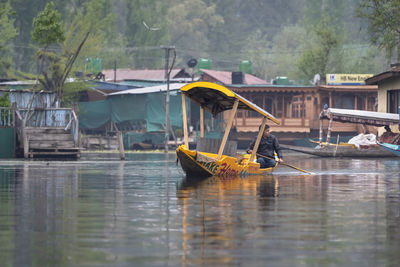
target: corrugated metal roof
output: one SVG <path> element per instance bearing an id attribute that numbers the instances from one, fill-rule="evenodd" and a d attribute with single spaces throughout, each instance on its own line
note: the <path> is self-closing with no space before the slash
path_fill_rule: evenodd
<path id="1" fill-rule="evenodd" d="M 94 88 L 100 90 L 116 90 L 120 91 L 122 90 L 126 90 L 143 87 L 144 86 L 135 86 L 131 85 L 114 83 L 98 81 L 94 81 Z"/>
<path id="2" fill-rule="evenodd" d="M 216 80 L 226 85 L 228 85 L 232 84 L 232 72 L 213 70 L 201 69 L 201 71 L 205 74 L 210 76 Z M 268 82 L 253 75 L 244 73 L 244 84 L 268 84 Z"/>
<path id="3" fill-rule="evenodd" d="M 160 81 L 165 80 L 165 69 L 146 69 L 142 70 L 124 69 L 116 69 L 116 81 L 131 80 L 156 80 Z M 114 69 L 108 69 L 101 72 L 105 75 L 105 81 L 114 81 Z M 177 78 L 183 78 L 181 77 L 175 77 L 182 71 L 185 73 L 184 69 L 172 69 L 170 75 L 170 79 Z"/>
<path id="4" fill-rule="evenodd" d="M 167 90 L 167 85 L 165 84 L 161 85 L 142 88 L 134 89 L 127 90 L 109 94 L 109 96 L 121 95 L 132 94 L 142 94 L 160 92 L 166 92 Z M 179 89 L 187 84 L 188 83 L 173 83 L 169 85 L 169 90 L 172 91 L 181 90 Z"/>
<path id="5" fill-rule="evenodd" d="M 400 67 L 398 64 L 394 64 L 393 66 L 392 64 L 392 69 L 388 71 L 378 74 L 365 80 L 365 83 L 369 85 L 376 85 L 383 81 L 387 79 L 395 78 L 399 78 L 400 76 Z"/>

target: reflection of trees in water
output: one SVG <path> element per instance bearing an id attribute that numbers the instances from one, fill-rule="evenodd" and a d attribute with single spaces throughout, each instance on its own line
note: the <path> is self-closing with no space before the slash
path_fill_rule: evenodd
<path id="1" fill-rule="evenodd" d="M 392 176 L 387 178 L 385 182 L 386 188 L 386 218 L 387 251 L 388 262 L 394 266 L 396 266 L 400 261 L 400 256 L 399 252 L 400 244 L 400 174 L 397 174 L 397 176 Z M 400 163 L 398 160 L 395 164 L 399 165 Z"/>
<path id="2" fill-rule="evenodd" d="M 125 168 L 125 161 L 120 161 L 117 166 L 113 165 L 107 172 L 116 175 L 106 175 L 104 167 L 96 164 L 89 168 L 85 167 L 77 163 L 51 161 L 47 162 L 31 161 L 25 161 L 20 165 L 15 167 L 15 177 L 16 185 L 8 197 L 15 200 L 9 209 L 13 210 L 15 221 L 9 225 L 13 225 L 10 236 L 13 236 L 15 247 L 12 257 L 5 265 L 27 266 L 32 265 L 32 262 L 49 264 L 49 262 L 62 263 L 69 257 L 78 262 L 87 260 L 94 255 L 101 255 L 90 247 L 75 250 L 79 245 L 80 236 L 83 232 L 88 235 L 94 234 L 101 229 L 103 235 L 111 241 L 115 231 L 119 226 L 122 230 L 127 225 L 121 225 L 117 218 L 123 214 L 127 214 L 121 209 L 124 204 L 123 197 L 123 180 Z M 104 203 L 107 199 L 113 201 L 113 209 L 104 209 Z"/>

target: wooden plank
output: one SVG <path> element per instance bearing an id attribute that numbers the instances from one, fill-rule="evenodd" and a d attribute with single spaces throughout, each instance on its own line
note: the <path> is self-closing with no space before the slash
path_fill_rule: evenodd
<path id="1" fill-rule="evenodd" d="M 39 149 L 44 148 L 56 148 L 60 149 L 69 148 L 74 148 L 74 142 L 72 141 L 64 141 L 55 143 L 53 142 L 49 142 L 33 141 L 29 141 L 29 150 L 39 148 Z"/>
<path id="2" fill-rule="evenodd" d="M 181 94 L 182 100 L 182 105 L 183 119 L 183 123 L 184 139 L 184 143 L 187 148 L 189 148 L 188 133 L 187 116 L 186 105 L 186 101 L 185 96 L 182 92 Z"/>
<path id="3" fill-rule="evenodd" d="M 204 130 L 204 108 L 200 107 L 200 137 L 203 138 L 204 138 L 204 133 L 205 135 Z"/>
<path id="4" fill-rule="evenodd" d="M 222 140 L 221 145 L 218 152 L 217 160 L 220 160 L 225 147 L 226 142 L 228 138 L 229 134 L 233 121 L 235 115 L 238 107 L 239 101 L 239 99 L 236 99 L 234 103 L 233 107 L 231 111 L 228 123 Z"/>
<path id="5" fill-rule="evenodd" d="M 66 132 L 64 128 L 55 127 L 53 128 L 48 127 L 26 127 L 25 130 L 28 134 L 55 134 L 70 133 L 70 131 L 68 129 Z"/>
<path id="6" fill-rule="evenodd" d="M 32 141 L 73 141 L 73 136 L 70 134 L 66 134 L 62 133 L 64 134 L 50 134 L 36 135 L 30 134 L 28 135 L 28 139 Z"/>
<path id="7" fill-rule="evenodd" d="M 249 161 L 251 162 L 253 161 L 255 157 L 261 140 L 265 127 L 267 120 L 266 116 L 265 118 L 264 116 L 263 118 L 260 129 L 259 130 L 257 138 L 253 148 L 253 150 Z"/>

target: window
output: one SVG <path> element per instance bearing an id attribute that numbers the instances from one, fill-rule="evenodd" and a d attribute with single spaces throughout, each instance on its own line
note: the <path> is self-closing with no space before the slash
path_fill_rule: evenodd
<path id="1" fill-rule="evenodd" d="M 293 97 L 292 110 L 292 118 L 302 118 L 303 114 L 305 117 L 305 105 L 303 102 L 303 96 L 295 96 Z"/>
<path id="2" fill-rule="evenodd" d="M 338 108 L 349 109 L 354 109 L 355 99 L 355 95 L 351 94 L 345 94 L 340 97 L 337 98 L 337 103 L 336 107 Z"/>
<path id="3" fill-rule="evenodd" d="M 389 92 L 388 90 L 387 102 L 388 100 L 387 107 L 387 112 L 392 113 L 397 113 L 399 112 L 398 109 L 400 105 L 400 90 L 390 90 Z"/>

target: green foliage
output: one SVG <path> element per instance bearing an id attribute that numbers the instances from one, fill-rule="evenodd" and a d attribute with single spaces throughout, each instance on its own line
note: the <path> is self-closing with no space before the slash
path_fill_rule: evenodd
<path id="1" fill-rule="evenodd" d="M 258 30 L 248 37 L 246 41 L 247 45 L 243 51 L 244 57 L 250 59 L 253 65 L 253 71 L 256 76 L 266 79 L 269 74 L 270 68 L 270 61 L 268 57 L 268 51 L 269 43 L 267 39 L 267 36 L 262 34 L 260 30 Z"/>
<path id="2" fill-rule="evenodd" d="M 189 58 L 210 58 L 213 62 L 213 68 L 230 71 L 237 71 L 240 60 L 252 60 L 254 73 L 261 78 L 270 79 L 276 76 L 287 76 L 293 79 L 311 79 L 315 71 L 364 73 L 366 69 L 377 73 L 387 68 L 384 62 L 384 57 L 375 46 L 365 48 L 369 41 L 363 29 L 363 23 L 367 22 L 375 44 L 393 53 L 397 50 L 398 35 L 395 31 L 396 17 L 399 13 L 399 1 L 337 0 L 288 0 L 284 1 L 268 0 L 173 0 L 169 1 L 151 0 L 53 0 L 54 4 L 48 4 L 49 0 L 11 0 L 11 6 L 16 11 L 15 22 L 12 13 L 8 16 L 10 25 L 14 24 L 19 34 L 14 39 L 14 45 L 2 53 L 2 40 L 7 47 L 12 39 L 0 38 L 0 74 L 11 76 L 10 68 L 14 65 L 17 70 L 35 72 L 39 64 L 35 63 L 33 41 L 53 53 L 47 61 L 45 54 L 40 55 L 44 61 L 42 69 L 55 71 L 54 75 L 48 74 L 48 78 L 57 77 L 61 66 L 67 64 L 88 32 L 90 33 L 70 72 L 85 71 L 85 58 L 102 58 L 103 68 L 113 68 L 116 61 L 118 68 L 164 68 L 164 51 L 160 49 L 160 45 L 175 45 L 177 53 L 175 67 L 185 67 Z M 324 19 L 328 21 L 326 32 L 317 34 L 316 25 L 320 25 Z M 365 16 L 355 17 L 354 11 L 360 4 Z M 58 29 L 50 36 L 38 34 L 51 29 L 51 25 Z M 333 36 L 338 42 L 337 46 L 329 45 L 329 39 Z M 52 38 L 60 35 L 65 27 L 64 39 Z M 32 26 L 38 24 L 41 19 L 45 28 Z M 59 23 L 54 24 L 50 18 L 59 18 Z M 51 16 L 50 5 L 56 16 Z M 390 23 L 389 27 L 384 27 L 384 23 Z M 298 62 L 303 62 L 300 70 Z M 329 49 L 329 56 L 325 55 Z"/>
<path id="3" fill-rule="evenodd" d="M 67 28 L 66 39 L 63 45 L 65 51 L 74 51 L 81 41 L 87 32 L 91 32 L 83 47 L 77 60 L 75 65 L 75 69 L 81 71 L 85 71 L 85 62 L 87 57 L 101 57 L 105 68 L 113 66 L 114 60 L 116 60 L 124 65 L 129 61 L 126 56 L 124 47 L 125 45 L 122 35 L 118 32 L 117 25 L 117 16 L 113 10 L 109 0 L 88 0 L 81 8 L 74 10 L 71 16 L 72 19 Z"/>
<path id="4" fill-rule="evenodd" d="M 168 26 L 166 22 L 166 17 L 168 9 L 168 5 L 165 1 L 151 0 L 126 0 L 126 24 L 125 35 L 127 39 L 127 52 L 132 58 L 132 67 L 141 68 L 159 68 L 163 66 L 164 58 L 164 52 L 158 47 L 162 45 L 168 45 Z"/>
<path id="5" fill-rule="evenodd" d="M 9 93 L 5 93 L 4 95 L 0 97 L 0 107 L 11 107 L 11 104 L 9 100 Z"/>
<path id="6" fill-rule="evenodd" d="M 171 44 L 180 48 L 182 47 L 200 51 L 208 48 L 209 44 L 208 34 L 220 25 L 224 23 L 223 17 L 221 15 L 216 13 L 216 4 L 207 4 L 202 0 L 185 0 L 183 1 L 173 1 L 173 7 L 169 9 L 168 16 L 168 25 L 171 43 Z"/>
<path id="7" fill-rule="evenodd" d="M 295 63 L 300 57 L 301 48 L 304 44 L 310 42 L 307 38 L 307 34 L 306 29 L 300 26 L 286 26 L 274 37 L 272 46 L 271 51 L 270 61 L 272 66 L 268 72 L 270 78 L 274 78 L 277 76 L 286 76 L 297 80 L 301 80 L 301 75 L 298 74 L 298 69 Z"/>
<path id="8" fill-rule="evenodd" d="M 32 40 L 36 42 L 40 45 L 46 48 L 50 45 L 56 43 L 56 44 L 64 41 L 65 37 L 64 35 L 65 33 L 60 20 L 60 13 L 54 9 L 54 3 L 49 1 L 46 5 L 44 10 L 38 14 L 36 18 L 35 17 L 33 21 Z"/>
<path id="9" fill-rule="evenodd" d="M 393 1 L 383 0 L 362 0 L 359 8 L 357 11 L 358 16 L 367 20 L 368 24 L 368 32 L 372 43 L 377 45 L 382 48 L 384 48 L 387 53 L 389 59 L 396 51 L 397 55 L 397 61 L 400 61 L 400 33 L 399 29 L 400 11 L 400 1 L 398 0 Z"/>
<path id="10" fill-rule="evenodd" d="M 0 74 L 3 78 L 9 76 L 8 72 L 10 69 L 12 64 L 10 54 L 10 50 L 7 44 L 18 35 L 17 31 L 14 26 L 14 22 L 15 20 L 14 16 L 14 12 L 11 7 L 9 2 L 0 4 Z"/>
<path id="11" fill-rule="evenodd" d="M 82 93 L 90 88 L 90 84 L 87 83 L 83 81 L 79 81 L 68 83 L 66 83 L 63 88 L 64 92 L 62 102 L 64 107 L 73 107 L 79 100 Z"/>
<path id="12" fill-rule="evenodd" d="M 305 47 L 305 50 L 299 58 L 297 62 L 297 66 L 299 70 L 299 74 L 302 80 L 308 81 L 312 79 L 315 74 L 319 74 L 323 79 L 328 71 L 334 73 L 341 68 L 341 59 L 342 57 L 338 49 L 341 45 L 341 40 L 334 28 L 329 23 L 328 18 L 323 18 L 319 24 L 317 24 L 309 38 L 311 44 L 309 47 Z"/>

